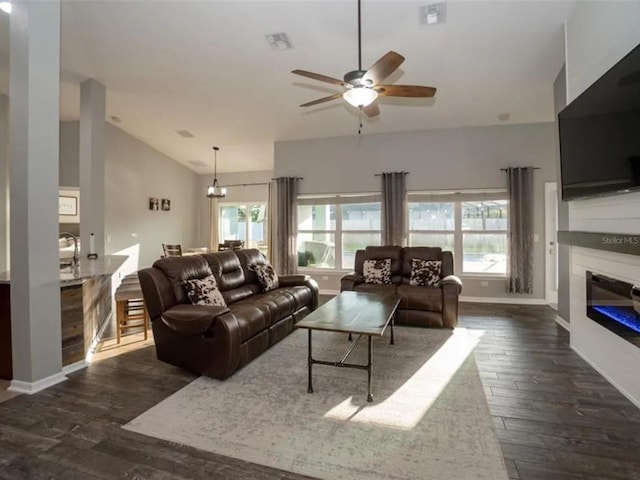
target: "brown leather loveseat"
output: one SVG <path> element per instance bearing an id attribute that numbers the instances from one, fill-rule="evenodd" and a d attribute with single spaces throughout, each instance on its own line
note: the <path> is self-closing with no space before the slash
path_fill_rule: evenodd
<path id="1" fill-rule="evenodd" d="M 296 323 L 318 306 L 318 286 L 310 277 L 303 275 L 279 276 L 279 287 L 263 293 L 255 272 L 249 269 L 249 265 L 264 264 L 264 257 L 256 248 L 182 257 L 168 257 L 156 261 L 152 267 L 138 271 L 145 302 L 150 316 L 158 359 L 194 372 L 223 380 L 290 333 Z M 185 292 L 184 281 L 203 278 L 213 274 L 228 307 L 191 304 Z"/>
<path id="2" fill-rule="evenodd" d="M 448 251 L 443 251 L 437 247 L 370 246 L 356 252 L 354 272 L 341 279 L 341 291 L 352 291 L 386 293 L 393 293 L 402 297 L 396 315 L 396 323 L 413 326 L 454 328 L 458 322 L 458 299 L 462 286 L 460 279 L 454 275 L 453 254 Z M 412 259 L 416 259 L 441 262 L 440 280 L 437 286 L 419 286 L 410 284 Z M 369 260 L 384 260 L 391 259 L 391 284 L 380 284 L 366 283 L 363 271 L 364 261 Z"/>

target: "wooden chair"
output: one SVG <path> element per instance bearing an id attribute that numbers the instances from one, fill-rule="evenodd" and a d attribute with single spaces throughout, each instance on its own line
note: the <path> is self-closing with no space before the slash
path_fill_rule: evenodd
<path id="1" fill-rule="evenodd" d="M 162 244 L 164 255 L 165 257 L 176 256 L 182 256 L 182 248 L 180 244 Z"/>
<path id="2" fill-rule="evenodd" d="M 121 285 L 117 288 L 115 293 L 116 309 L 116 323 L 117 343 L 120 343 L 122 334 L 131 329 L 143 329 L 144 339 L 148 339 L 149 318 L 144 301 L 137 273 L 134 273 L 125 277 L 122 281 Z"/>

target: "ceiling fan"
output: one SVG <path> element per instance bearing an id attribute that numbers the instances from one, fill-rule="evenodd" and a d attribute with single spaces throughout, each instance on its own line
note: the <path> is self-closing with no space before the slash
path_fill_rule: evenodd
<path id="1" fill-rule="evenodd" d="M 376 117 L 380 112 L 377 100 L 377 96 L 410 97 L 433 97 L 437 91 L 435 87 L 404 85 L 382 85 L 381 82 L 396 70 L 404 60 L 403 56 L 393 51 L 389 51 L 376 62 L 367 70 L 362 70 L 361 25 L 361 0 L 358 1 L 358 69 L 346 73 L 343 80 L 303 70 L 293 70 L 292 73 L 298 75 L 328 83 L 342 86 L 345 90 L 341 92 L 299 105 L 303 107 L 308 107 L 343 97 L 349 104 L 361 108 L 368 117 Z"/>

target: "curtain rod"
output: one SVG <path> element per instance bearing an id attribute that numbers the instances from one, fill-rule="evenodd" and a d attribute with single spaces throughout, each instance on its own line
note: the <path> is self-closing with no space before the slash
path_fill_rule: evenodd
<path id="1" fill-rule="evenodd" d="M 258 183 L 249 183 L 237 184 L 233 184 L 221 185 L 221 187 L 236 187 L 243 186 L 241 187 L 252 186 L 267 185 L 270 183 L 268 182 L 260 182 Z"/>
<path id="2" fill-rule="evenodd" d="M 272 178 L 272 180 L 278 180 L 280 178 L 292 178 L 300 180 L 304 179 L 304 177 L 275 177 L 277 178 Z"/>
<path id="3" fill-rule="evenodd" d="M 530 168 L 534 170 L 538 170 L 542 168 L 540 167 L 511 167 L 514 168 Z M 506 171 L 509 169 L 505 168 L 501 168 L 500 170 L 502 171 Z"/>
<path id="4" fill-rule="evenodd" d="M 397 171 L 395 172 L 384 172 L 387 173 L 395 173 L 410 174 L 410 172 L 406 171 Z M 384 173 L 380 173 L 378 174 L 374 174 L 374 176 L 380 176 L 384 175 Z"/>

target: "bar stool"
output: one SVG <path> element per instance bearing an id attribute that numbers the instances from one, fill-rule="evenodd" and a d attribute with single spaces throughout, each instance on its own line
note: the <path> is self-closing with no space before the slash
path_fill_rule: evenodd
<path id="1" fill-rule="evenodd" d="M 116 323 L 117 343 L 120 343 L 122 334 L 129 329 L 142 327 L 144 330 L 144 341 L 148 338 L 149 319 L 138 278 L 136 273 L 124 277 L 121 285 L 117 288 L 115 293 L 116 309 Z"/>

